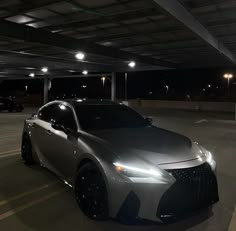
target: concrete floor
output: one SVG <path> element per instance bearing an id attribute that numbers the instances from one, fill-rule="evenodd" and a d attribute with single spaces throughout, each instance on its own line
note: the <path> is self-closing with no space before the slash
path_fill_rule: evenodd
<path id="1" fill-rule="evenodd" d="M 185 112 L 173 111 L 159 111 L 145 110 L 142 114 L 153 116 L 154 124 L 160 127 L 179 132 L 184 134 L 199 142 L 214 153 L 218 164 L 218 178 L 219 184 L 220 202 L 215 205 L 212 212 L 202 212 L 195 216 L 170 225 L 154 225 L 128 226 L 122 225 L 114 221 L 98 222 L 92 221 L 86 218 L 80 211 L 76 204 L 72 190 L 63 184 L 52 174 L 46 170 L 37 166 L 31 167 L 26 167 L 22 162 L 20 158 L 20 142 L 23 120 L 28 117 L 30 113 L 0 113 L 0 230 L 3 231 L 55 230 L 59 231 L 63 230 L 77 230 L 124 231 L 128 230 L 151 231 L 155 230 L 164 231 L 180 231 L 184 230 L 201 231 L 236 231 L 236 217 L 234 212 L 236 200 L 236 122 L 228 120 L 233 118 L 233 115 L 227 114 Z"/>

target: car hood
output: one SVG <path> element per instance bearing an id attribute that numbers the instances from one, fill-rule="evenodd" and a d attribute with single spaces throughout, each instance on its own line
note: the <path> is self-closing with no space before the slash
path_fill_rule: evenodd
<path id="1" fill-rule="evenodd" d="M 194 143 L 188 138 L 184 136 L 170 131 L 155 127 L 151 127 L 137 128 L 127 128 L 107 130 L 103 130 L 92 132 L 92 134 L 110 150 L 110 154 L 115 153 L 119 160 L 126 161 L 132 161 L 140 160 L 157 165 L 162 164 L 166 164 L 179 162 L 192 160 L 197 158 L 203 155 L 201 151 L 195 143 Z"/>

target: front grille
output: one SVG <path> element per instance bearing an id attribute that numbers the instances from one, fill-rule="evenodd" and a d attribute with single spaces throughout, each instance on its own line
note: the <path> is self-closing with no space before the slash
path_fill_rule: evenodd
<path id="1" fill-rule="evenodd" d="M 177 216 L 181 215 L 185 215 L 189 213 L 202 208 L 207 207 L 219 200 L 218 196 L 218 192 L 217 179 L 208 162 L 196 167 L 182 169 L 166 170 L 170 174 L 177 180 L 164 194 L 161 199 L 157 212 L 157 216 L 163 219 Z"/>

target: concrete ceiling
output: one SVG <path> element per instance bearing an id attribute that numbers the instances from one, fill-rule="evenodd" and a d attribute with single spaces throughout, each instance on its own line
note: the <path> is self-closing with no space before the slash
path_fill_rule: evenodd
<path id="1" fill-rule="evenodd" d="M 73 71 L 78 73 L 85 69 L 94 72 L 131 71 L 127 63 L 134 59 L 137 63 L 135 70 L 154 70 L 174 68 L 231 67 L 235 65 L 236 42 L 236 1 L 228 0 L 118 0 L 42 0 L 35 1 L 29 0 L 1 0 L 0 5 L 0 78 L 9 78 L 27 76 L 33 70 L 40 71 L 41 66 L 48 66 L 52 77 L 59 73 L 66 76 Z M 77 61 L 74 56 L 77 51 L 83 51 L 87 54 L 84 62 Z"/>

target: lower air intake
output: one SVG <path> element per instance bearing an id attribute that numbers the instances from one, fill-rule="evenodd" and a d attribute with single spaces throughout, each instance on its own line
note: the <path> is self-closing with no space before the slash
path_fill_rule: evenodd
<path id="1" fill-rule="evenodd" d="M 168 172 L 177 180 L 164 194 L 161 199 L 157 212 L 157 216 L 163 220 L 188 214 L 197 210 L 207 207 L 211 205 L 219 200 L 218 193 L 217 179 L 209 164 L 205 163 L 196 167 L 181 169 L 165 170 Z"/>

